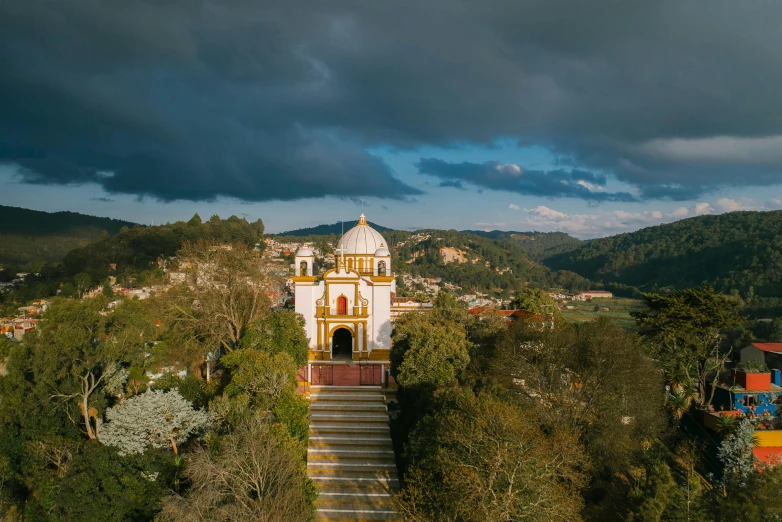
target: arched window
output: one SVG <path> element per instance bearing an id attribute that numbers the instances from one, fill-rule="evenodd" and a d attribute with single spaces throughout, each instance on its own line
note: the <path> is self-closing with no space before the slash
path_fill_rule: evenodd
<path id="1" fill-rule="evenodd" d="M 363 273 L 364 269 L 364 259 L 359 259 L 358 262 L 358 271 Z"/>
<path id="2" fill-rule="evenodd" d="M 349 259 L 348 262 L 348 269 L 351 270 L 353 269 L 353 259 Z"/>
<path id="3" fill-rule="evenodd" d="M 300 266 L 300 276 L 306 276 L 308 275 L 308 271 L 307 262 L 305 261 L 301 261 Z"/>
<path id="4" fill-rule="evenodd" d="M 386 276 L 386 265 L 385 261 L 380 261 L 378 264 L 378 275 L 381 276 Z"/>
<path id="5" fill-rule="evenodd" d="M 347 301 L 346 297 L 342 296 L 341 296 L 337 298 L 337 315 L 347 315 Z"/>

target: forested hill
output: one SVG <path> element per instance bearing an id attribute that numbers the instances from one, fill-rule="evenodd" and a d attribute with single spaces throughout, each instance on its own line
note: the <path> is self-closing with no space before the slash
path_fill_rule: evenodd
<path id="1" fill-rule="evenodd" d="M 324 224 L 313 227 L 299 229 L 280 233 L 275 235 L 282 236 L 293 236 L 297 237 L 316 236 L 341 235 L 343 231 L 349 230 L 356 224 L 355 220 L 349 220 L 330 224 Z M 371 227 L 382 233 L 391 229 L 371 222 L 367 222 Z"/>
<path id="2" fill-rule="evenodd" d="M 110 218 L 90 216 L 73 212 L 57 212 L 51 213 L 0 205 L 0 263 L 22 265 L 29 263 L 53 261 L 59 260 L 71 249 L 85 245 L 99 238 L 104 230 L 111 234 L 117 234 L 123 226 L 132 227 L 134 223 Z"/>
<path id="3" fill-rule="evenodd" d="M 392 248 L 392 255 L 397 259 L 396 270 L 418 276 L 440 278 L 444 281 L 460 285 L 465 292 L 488 292 L 505 296 L 525 288 L 528 284 L 545 288 L 562 288 L 570 290 L 584 290 L 592 285 L 589 281 L 569 271 L 553 271 L 535 260 L 535 256 L 526 250 L 535 241 L 523 240 L 510 236 L 493 238 L 471 232 L 459 232 L 455 230 L 420 230 L 406 238 L 388 237 L 398 233 L 390 233 L 386 235 Z M 545 239 L 536 245 L 548 244 Z M 544 238 L 548 234 L 538 234 Z"/>
<path id="4" fill-rule="evenodd" d="M 736 212 L 718 215 L 705 215 L 615 236 L 590 241 L 574 251 L 546 258 L 545 264 L 555 270 L 570 270 L 592 280 L 607 283 L 614 282 L 637 287 L 643 291 L 650 291 L 669 286 L 680 288 L 710 283 L 723 292 L 737 290 L 742 294 L 769 297 L 782 295 L 782 211 Z"/>
<path id="5" fill-rule="evenodd" d="M 109 264 L 115 264 L 116 268 L 112 273 L 118 276 L 132 275 L 138 277 L 145 271 L 152 270 L 156 267 L 155 260 L 159 257 L 174 256 L 185 242 L 196 242 L 201 240 L 223 243 L 243 243 L 249 245 L 254 245 L 262 240 L 264 232 L 264 225 L 261 219 L 251 223 L 245 219 L 232 216 L 224 220 L 217 216 L 213 216 L 207 221 L 202 221 L 197 213 L 187 222 L 181 221 L 158 226 L 143 227 L 139 226 L 123 230 L 117 235 L 105 237 L 82 247 L 71 250 L 64 258 L 57 269 L 66 277 L 71 277 L 80 272 L 88 273 L 93 281 L 99 282 L 109 275 Z"/>
<path id="6" fill-rule="evenodd" d="M 467 230 L 463 233 L 468 233 L 492 239 L 511 240 L 517 241 L 522 250 L 531 258 L 537 260 L 541 260 L 559 254 L 572 251 L 580 247 L 584 242 L 563 232 L 546 232 L 548 233 L 537 232 L 503 231 L 499 230 L 487 231 Z"/>

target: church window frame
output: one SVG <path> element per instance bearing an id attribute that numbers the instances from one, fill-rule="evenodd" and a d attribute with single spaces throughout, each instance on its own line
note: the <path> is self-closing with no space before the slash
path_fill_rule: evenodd
<path id="1" fill-rule="evenodd" d="M 304 277 L 308 276 L 308 264 L 306 260 L 304 260 L 300 262 L 300 276 Z"/>
<path id="2" fill-rule="evenodd" d="M 387 271 L 386 266 L 386 262 L 381 260 L 378 264 L 378 276 L 386 277 L 385 276 Z"/>

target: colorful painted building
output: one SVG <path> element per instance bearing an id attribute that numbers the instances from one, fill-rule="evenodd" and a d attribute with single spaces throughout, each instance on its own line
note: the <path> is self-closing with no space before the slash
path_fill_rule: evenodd
<path id="1" fill-rule="evenodd" d="M 753 373 L 736 370 L 722 377 L 714 390 L 714 398 L 712 403 L 714 411 L 706 412 L 703 417 L 703 425 L 715 432 L 719 432 L 720 416 L 731 415 L 741 419 L 749 419 L 755 429 L 757 443 L 752 452 L 760 462 L 776 465 L 782 463 L 782 387 L 780 370 L 776 369 L 769 372 Z"/>

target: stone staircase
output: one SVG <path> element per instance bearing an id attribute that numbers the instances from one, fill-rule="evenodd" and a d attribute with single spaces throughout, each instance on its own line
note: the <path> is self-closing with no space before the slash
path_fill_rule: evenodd
<path id="1" fill-rule="evenodd" d="M 318 485 L 320 492 L 316 505 L 317 511 L 316 520 L 336 522 L 377 521 L 402 521 L 401 517 L 394 512 L 391 497 L 398 490 L 399 484 L 390 434 L 385 398 L 380 387 L 349 387 L 326 386 L 310 388 L 310 435 L 308 451 L 308 475 Z"/>

